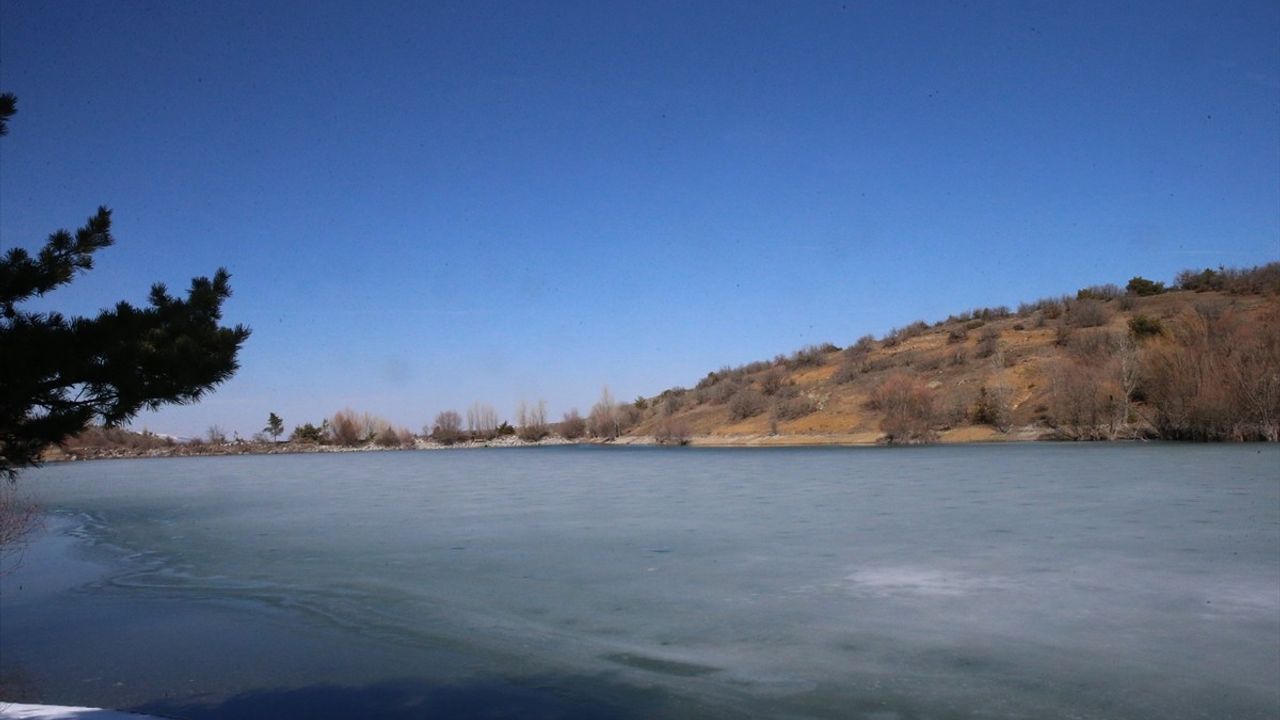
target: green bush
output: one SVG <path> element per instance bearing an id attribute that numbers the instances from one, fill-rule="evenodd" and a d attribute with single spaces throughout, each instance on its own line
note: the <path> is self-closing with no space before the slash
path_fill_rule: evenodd
<path id="1" fill-rule="evenodd" d="M 1088 300 L 1105 301 L 1117 298 L 1123 296 L 1123 291 L 1117 286 L 1112 284 L 1090 286 L 1079 290 L 1076 297 L 1077 300 Z"/>
<path id="2" fill-rule="evenodd" d="M 1130 280 L 1126 286 L 1126 292 L 1133 295 L 1144 296 L 1158 295 L 1165 292 L 1165 287 L 1163 282 L 1157 282 L 1139 276 L 1135 276 Z"/>
<path id="3" fill-rule="evenodd" d="M 296 427 L 291 435 L 291 441 L 321 444 L 325 442 L 328 434 L 327 421 L 318 427 L 309 422 Z"/>
<path id="4" fill-rule="evenodd" d="M 1163 326 L 1158 319 L 1139 314 L 1130 319 L 1128 324 L 1131 332 L 1136 338 L 1142 338 L 1156 336 L 1163 334 Z"/>

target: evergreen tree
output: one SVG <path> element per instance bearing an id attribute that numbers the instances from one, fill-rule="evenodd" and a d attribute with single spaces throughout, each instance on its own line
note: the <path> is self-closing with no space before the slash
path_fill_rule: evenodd
<path id="1" fill-rule="evenodd" d="M 274 440 L 278 440 L 284 429 L 283 423 L 281 418 L 272 411 L 269 415 L 267 425 L 264 431 L 272 436 Z"/>
<path id="2" fill-rule="evenodd" d="M 128 421 L 142 409 L 195 402 L 212 388 L 230 378 L 238 368 L 237 353 L 251 332 L 245 326 L 221 327 L 221 304 L 231 293 L 228 271 L 220 268 L 212 278 L 193 278 L 185 300 L 171 296 L 163 284 L 152 285 L 148 307 L 137 308 L 123 301 L 91 318 L 23 311 L 20 304 L 71 282 L 78 272 L 92 269 L 94 253 L 113 244 L 110 209 L 102 207 L 74 234 L 64 230 L 53 232 L 37 255 L 15 247 L 0 257 L 0 386 L 0 473 L 11 478 L 23 467 L 37 465 L 43 448 L 77 433 L 96 420 L 110 427 Z M 0 135 L 7 134 L 7 122 L 17 109 L 13 95 L 0 95 Z"/>

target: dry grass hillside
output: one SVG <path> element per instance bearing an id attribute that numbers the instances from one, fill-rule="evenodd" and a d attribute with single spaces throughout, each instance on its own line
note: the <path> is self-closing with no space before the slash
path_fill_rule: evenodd
<path id="1" fill-rule="evenodd" d="M 1017 310 L 984 307 L 933 323 L 917 322 L 877 339 L 865 337 L 847 347 L 813 346 L 776 359 L 711 372 L 692 389 L 674 388 L 615 410 L 625 417 L 623 436 L 651 436 L 668 443 L 781 444 L 812 442 L 862 442 L 971 441 L 1038 438 L 1085 439 L 1155 438 L 1205 440 L 1276 440 L 1280 406 L 1280 262 L 1258 268 L 1181 274 L 1174 291 L 1137 278 L 1126 290 L 1113 286 L 1086 288 L 1073 295 L 1022 304 Z"/>
<path id="2" fill-rule="evenodd" d="M 878 339 L 867 335 L 843 348 L 830 344 L 803 348 L 788 355 L 709 373 L 692 388 L 676 388 L 628 403 L 615 401 L 607 390 L 585 418 L 572 408 L 559 423 L 548 420 L 545 403 L 521 403 L 512 426 L 491 406 L 476 402 L 465 414 L 446 409 L 419 436 L 370 414 L 345 409 L 319 424 L 299 424 L 285 443 L 270 441 L 263 432 L 252 441 L 228 440 L 220 428 L 210 428 L 207 438 L 180 443 L 147 433 L 92 428 L 50 450 L 47 459 L 68 458 L 506 445 L 589 442 L 740 445 L 771 445 L 995 441 L 1051 438 L 1095 440 L 1142 438 L 1209 441 L 1280 440 L 1280 262 L 1242 270 L 1181 272 L 1172 287 L 1136 277 L 1124 288 L 1104 284 L 1010 308 L 978 308 L 932 323 L 918 321 Z"/>

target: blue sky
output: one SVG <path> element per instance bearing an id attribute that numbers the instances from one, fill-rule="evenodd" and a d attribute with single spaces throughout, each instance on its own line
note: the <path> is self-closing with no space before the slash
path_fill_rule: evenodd
<path id="1" fill-rule="evenodd" d="M 224 317 L 253 327 L 239 374 L 202 403 L 141 416 L 135 425 L 183 435 L 201 434 L 210 424 L 251 435 L 276 411 L 290 428 L 349 406 L 418 430 L 440 410 L 487 401 L 509 417 L 519 400 L 546 398 L 554 418 L 571 406 L 586 411 L 606 383 L 622 399 L 694 382 L 708 371 L 827 341 L 845 345 L 859 336 L 981 305 L 1010 304 L 1140 275 L 1166 280 L 1183 267 L 1259 265 L 1280 255 L 1280 4 L 1260 3 L 605 3 L 251 3 L 17 2 L 0 3 L 0 88 L 19 96 L 19 110 L 0 146 L 0 245 L 35 247 L 55 228 L 77 226 L 101 203 L 113 208 L 117 245 L 100 254 L 95 270 L 47 298 L 47 307 L 87 314 L 123 298 L 141 303 L 153 281 L 174 287 L 226 265 L 235 291 Z"/>

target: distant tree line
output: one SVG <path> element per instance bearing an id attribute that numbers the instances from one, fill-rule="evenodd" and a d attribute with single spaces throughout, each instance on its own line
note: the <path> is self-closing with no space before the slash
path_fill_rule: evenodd
<path id="1" fill-rule="evenodd" d="M 810 426 L 808 418 L 842 397 L 842 412 L 853 418 L 873 418 L 885 442 L 895 443 L 928 442 L 961 425 L 984 425 L 999 433 L 1032 426 L 1061 439 L 1098 440 L 1146 437 L 1185 440 L 1278 440 L 1280 400 L 1280 262 L 1255 268 L 1184 271 L 1169 285 L 1137 276 L 1124 285 L 1096 285 L 1017 306 L 978 307 L 933 323 L 918 321 L 891 330 L 879 339 L 866 334 L 845 348 L 828 343 L 807 345 L 790 354 L 710 372 L 691 388 L 674 387 L 652 397 L 621 402 L 606 387 L 584 417 L 575 407 L 552 422 L 544 401 L 518 403 L 510 423 L 491 405 L 479 401 L 464 410 L 444 409 L 417 435 L 376 416 L 345 409 L 320 422 L 297 425 L 289 437 L 291 442 L 360 446 L 405 447 L 424 441 L 446 445 L 494 441 L 511 435 L 532 443 L 551 437 L 609 442 L 623 436 L 646 435 L 663 444 L 687 444 L 696 432 L 796 432 Z M 283 434 L 283 421 L 271 412 L 262 436 L 277 439 Z M 210 432 L 207 442 L 224 442 L 221 433 Z"/>

